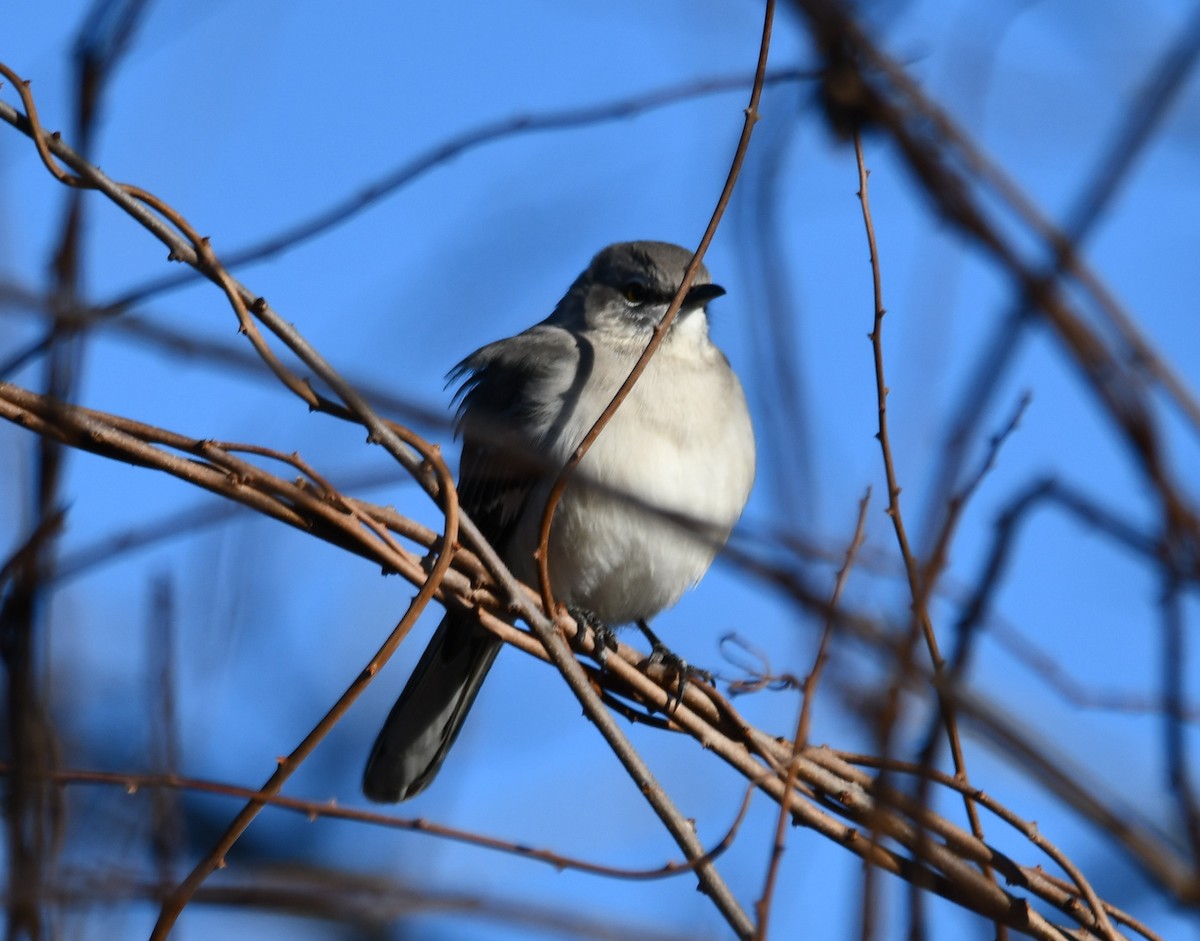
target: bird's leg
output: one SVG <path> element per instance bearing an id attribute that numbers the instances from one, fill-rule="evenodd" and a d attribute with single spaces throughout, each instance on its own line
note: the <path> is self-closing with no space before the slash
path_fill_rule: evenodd
<path id="1" fill-rule="evenodd" d="M 640 619 L 635 622 L 644 637 L 652 644 L 652 652 L 651 656 L 656 662 L 660 662 L 664 657 L 668 656 L 672 657 L 681 662 L 678 657 L 671 653 L 649 626 L 648 621 L 644 619 Z"/>
<path id="2" fill-rule="evenodd" d="M 608 652 L 617 650 L 617 642 L 614 630 L 589 610 L 568 604 L 568 612 L 575 620 L 580 627 L 575 636 L 576 647 L 581 646 L 585 626 L 591 628 L 595 635 L 595 644 L 594 657 L 602 668 L 606 665 Z"/>
<path id="3" fill-rule="evenodd" d="M 690 678 L 711 684 L 714 678 L 712 674 L 702 669 L 690 666 L 684 659 L 667 648 L 649 626 L 645 619 L 640 619 L 634 622 L 652 646 L 649 662 L 660 664 L 675 673 L 677 681 L 677 690 L 674 700 L 677 705 L 681 703 Z"/>

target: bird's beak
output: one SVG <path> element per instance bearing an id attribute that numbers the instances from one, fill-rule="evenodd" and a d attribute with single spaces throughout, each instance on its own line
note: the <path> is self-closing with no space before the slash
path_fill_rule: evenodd
<path id="1" fill-rule="evenodd" d="M 725 294 L 726 290 L 718 284 L 701 284 L 692 286 L 688 291 L 681 309 L 686 310 L 692 310 L 705 307 L 711 301 Z"/>

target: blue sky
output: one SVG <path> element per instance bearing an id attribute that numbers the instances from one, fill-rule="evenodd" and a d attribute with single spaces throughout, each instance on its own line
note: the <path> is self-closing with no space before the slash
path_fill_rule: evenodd
<path id="1" fill-rule="evenodd" d="M 714 76 L 751 75 L 762 23 L 759 4 L 704 2 L 436 5 L 265 2 L 194 4 L 155 2 L 107 96 L 92 158 L 110 175 L 158 193 L 228 253 L 284 229 L 451 137 L 495 120 L 611 101 Z M 448 161 L 320 238 L 237 272 L 346 374 L 448 417 L 417 428 L 454 454 L 444 373 L 472 349 L 542 319 L 595 250 L 612 241 L 645 237 L 696 245 L 721 187 L 741 125 L 749 85 L 613 122 L 499 140 Z M 411 598 L 410 587 L 311 539 L 246 514 L 97 567 L 64 585 L 46 613 L 46 674 L 68 766 L 145 767 L 146 633 L 151 578 L 168 577 L 175 592 L 183 770 L 247 786 L 259 784 L 353 678 Z M 847 598 L 893 627 L 904 624 L 906 598 L 884 505 L 871 360 L 871 283 L 852 151 L 829 135 L 806 82 L 768 89 L 745 176 L 706 260 L 728 295 L 712 305 L 713 334 L 745 381 L 760 434 L 761 474 L 743 523 L 746 535 L 784 532 L 838 553 L 849 539 L 862 492 L 873 486 L 866 547 L 882 564 L 855 572 Z M 1186 23 L 1188 4 L 1051 1 L 1031 3 L 890 3 L 872 9 L 880 41 L 1054 220 L 1070 211 L 1151 68 Z M 504 653 L 437 785 L 401 812 L 619 865 L 652 866 L 677 853 L 555 675 L 524 657 Z M 907 515 L 920 544 L 937 452 L 971 373 L 1012 297 L 1009 282 L 938 220 L 885 138 L 866 139 L 887 309 L 885 336 L 893 442 Z M 1050 510 L 1032 519 L 996 603 L 999 619 L 1092 693 L 1151 698 L 1161 689 L 1155 574 L 1110 541 Z M 375 472 L 380 483 L 363 495 L 432 523 L 434 511 L 354 428 L 317 416 L 263 378 L 232 373 L 103 331 L 89 341 L 78 400 L 189 434 L 296 450 L 335 481 Z M 723 926 L 690 881 L 614 883 L 423 837 L 266 813 L 249 834 L 256 851 L 411 881 L 416 889 L 469 891 L 689 937 L 724 937 Z M 1199 83 L 1188 81 L 1086 244 L 1087 258 L 1185 382 L 1200 374 L 1191 270 L 1200 252 Z M 964 518 L 946 579 L 962 586 L 976 579 L 1000 509 L 1034 479 L 1051 474 L 1147 527 L 1156 508 L 1130 455 L 1049 332 L 1037 327 L 1001 385 L 982 428 L 999 429 L 1025 390 L 1033 401 Z M 1159 715 L 1083 708 L 1063 698 L 1064 683 L 1028 667 L 998 630 L 984 632 L 970 684 L 1082 779 L 1170 831 L 1178 827 L 1165 782 Z M 821 625 L 768 587 L 720 562 L 698 589 L 656 623 L 660 634 L 691 661 L 725 670 L 717 639 L 735 631 L 766 650 L 777 672 L 807 673 Z M 967 729 L 972 778 L 1044 832 L 1089 872 L 1099 891 L 1173 939 L 1189 925 L 1087 822 L 1014 767 L 1003 749 Z M 209 499 L 174 480 L 87 455 L 71 456 L 64 554 Z M 861 876 L 854 858 L 806 831 L 792 831 L 774 911 L 774 937 L 856 938 Z M 23 137 L 0 127 L 0 282 L 41 288 L 65 199 Z M 18 4 L 6 12 L 0 58 L 31 81 L 45 125 L 67 131 L 71 118 L 69 51 L 85 3 Z M 437 618 L 435 611 L 287 790 L 353 805 L 370 741 Z M 740 780 L 687 741 L 637 727 L 630 734 L 709 843 L 721 836 L 740 800 Z M 169 270 L 160 246 L 97 196 L 88 200 L 85 290 L 101 303 Z M 850 750 L 872 745 L 853 706 L 882 676 L 875 656 L 842 643 L 814 717 L 814 740 Z M 217 291 L 199 284 L 153 297 L 135 313 L 192 335 L 237 344 L 235 319 Z M 7 551 L 27 523 L 31 437 L 0 426 L 0 546 Z M 330 927 L 199 907 L 180 923 L 186 936 L 335 937 Z M 144 865 L 144 835 L 124 795 L 91 791 L 77 795 L 74 817 L 129 836 L 109 846 L 123 872 Z M 774 816 L 757 804 L 721 868 L 747 905 L 760 890 Z M 1156 394 L 1171 466 L 1195 502 L 1199 436 Z M 435 913 L 417 917 L 419 937 L 526 938 L 522 925 Z M 151 910 L 131 904 L 69 922 L 85 937 L 148 931 Z M 774 69 L 815 63 L 797 18 L 781 10 L 770 57 Z M 797 697 L 782 691 L 738 700 L 750 720 L 790 735 Z M 931 938 L 990 937 L 984 924 L 933 901 Z M 40 330 L 35 315 L 0 308 L 0 361 Z M 786 427 L 769 420 L 780 358 L 792 372 L 799 401 Z M 904 936 L 905 889 L 888 884 L 884 938 Z M 958 606 L 949 599 L 935 605 L 936 626 L 948 636 Z M 997 841 L 1029 861 L 1037 856 L 994 823 Z M 195 802 L 217 827 L 233 803 Z M 755 194 L 772 165 L 780 178 L 762 202 Z M 73 862 L 98 865 L 81 838 Z M 832 569 L 815 565 L 811 577 L 831 585 Z"/>

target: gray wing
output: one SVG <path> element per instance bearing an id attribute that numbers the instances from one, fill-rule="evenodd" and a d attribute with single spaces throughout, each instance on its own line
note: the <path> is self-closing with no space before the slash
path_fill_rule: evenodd
<path id="1" fill-rule="evenodd" d="M 451 381 L 462 378 L 458 427 L 463 440 L 458 488 L 461 505 L 493 545 L 501 554 L 536 483 L 558 472 L 557 460 L 546 445 L 554 441 L 590 365 L 590 346 L 579 335 L 549 324 L 540 324 L 518 335 L 483 347 L 461 362 L 451 374 Z"/>
<path id="2" fill-rule="evenodd" d="M 534 486 L 549 471 L 541 444 L 548 439 L 562 410 L 562 391 L 569 392 L 578 362 L 571 333 L 544 323 L 514 338 L 499 341 L 472 354 L 450 376 L 463 379 L 460 427 L 464 440 L 459 489 L 461 505 L 501 554 Z M 372 800 L 390 802 L 407 799 L 423 791 L 433 779 L 457 737 L 502 642 L 481 628 L 469 613 L 450 607 L 379 733 L 364 771 L 363 791 Z"/>

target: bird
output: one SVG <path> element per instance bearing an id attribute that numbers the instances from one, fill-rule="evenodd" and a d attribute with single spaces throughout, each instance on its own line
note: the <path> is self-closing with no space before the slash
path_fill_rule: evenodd
<path id="1" fill-rule="evenodd" d="M 755 438 L 745 394 L 727 358 L 709 337 L 707 304 L 725 293 L 701 264 L 676 317 L 639 380 L 573 472 L 556 508 L 547 555 L 554 596 L 591 623 L 612 627 L 645 622 L 674 605 L 704 575 L 744 510 L 755 476 Z M 693 253 L 677 245 L 656 240 L 613 243 L 596 254 L 546 319 L 516 335 L 482 346 L 451 370 L 450 382 L 460 382 L 457 431 L 463 437 L 458 489 L 460 504 L 517 578 L 536 585 L 535 551 L 541 519 L 556 477 L 631 371 L 680 286 Z M 465 609 L 450 605 L 377 737 L 363 775 L 363 792 L 373 802 L 395 802 L 412 798 L 428 787 L 445 759 L 502 644 Z"/>

